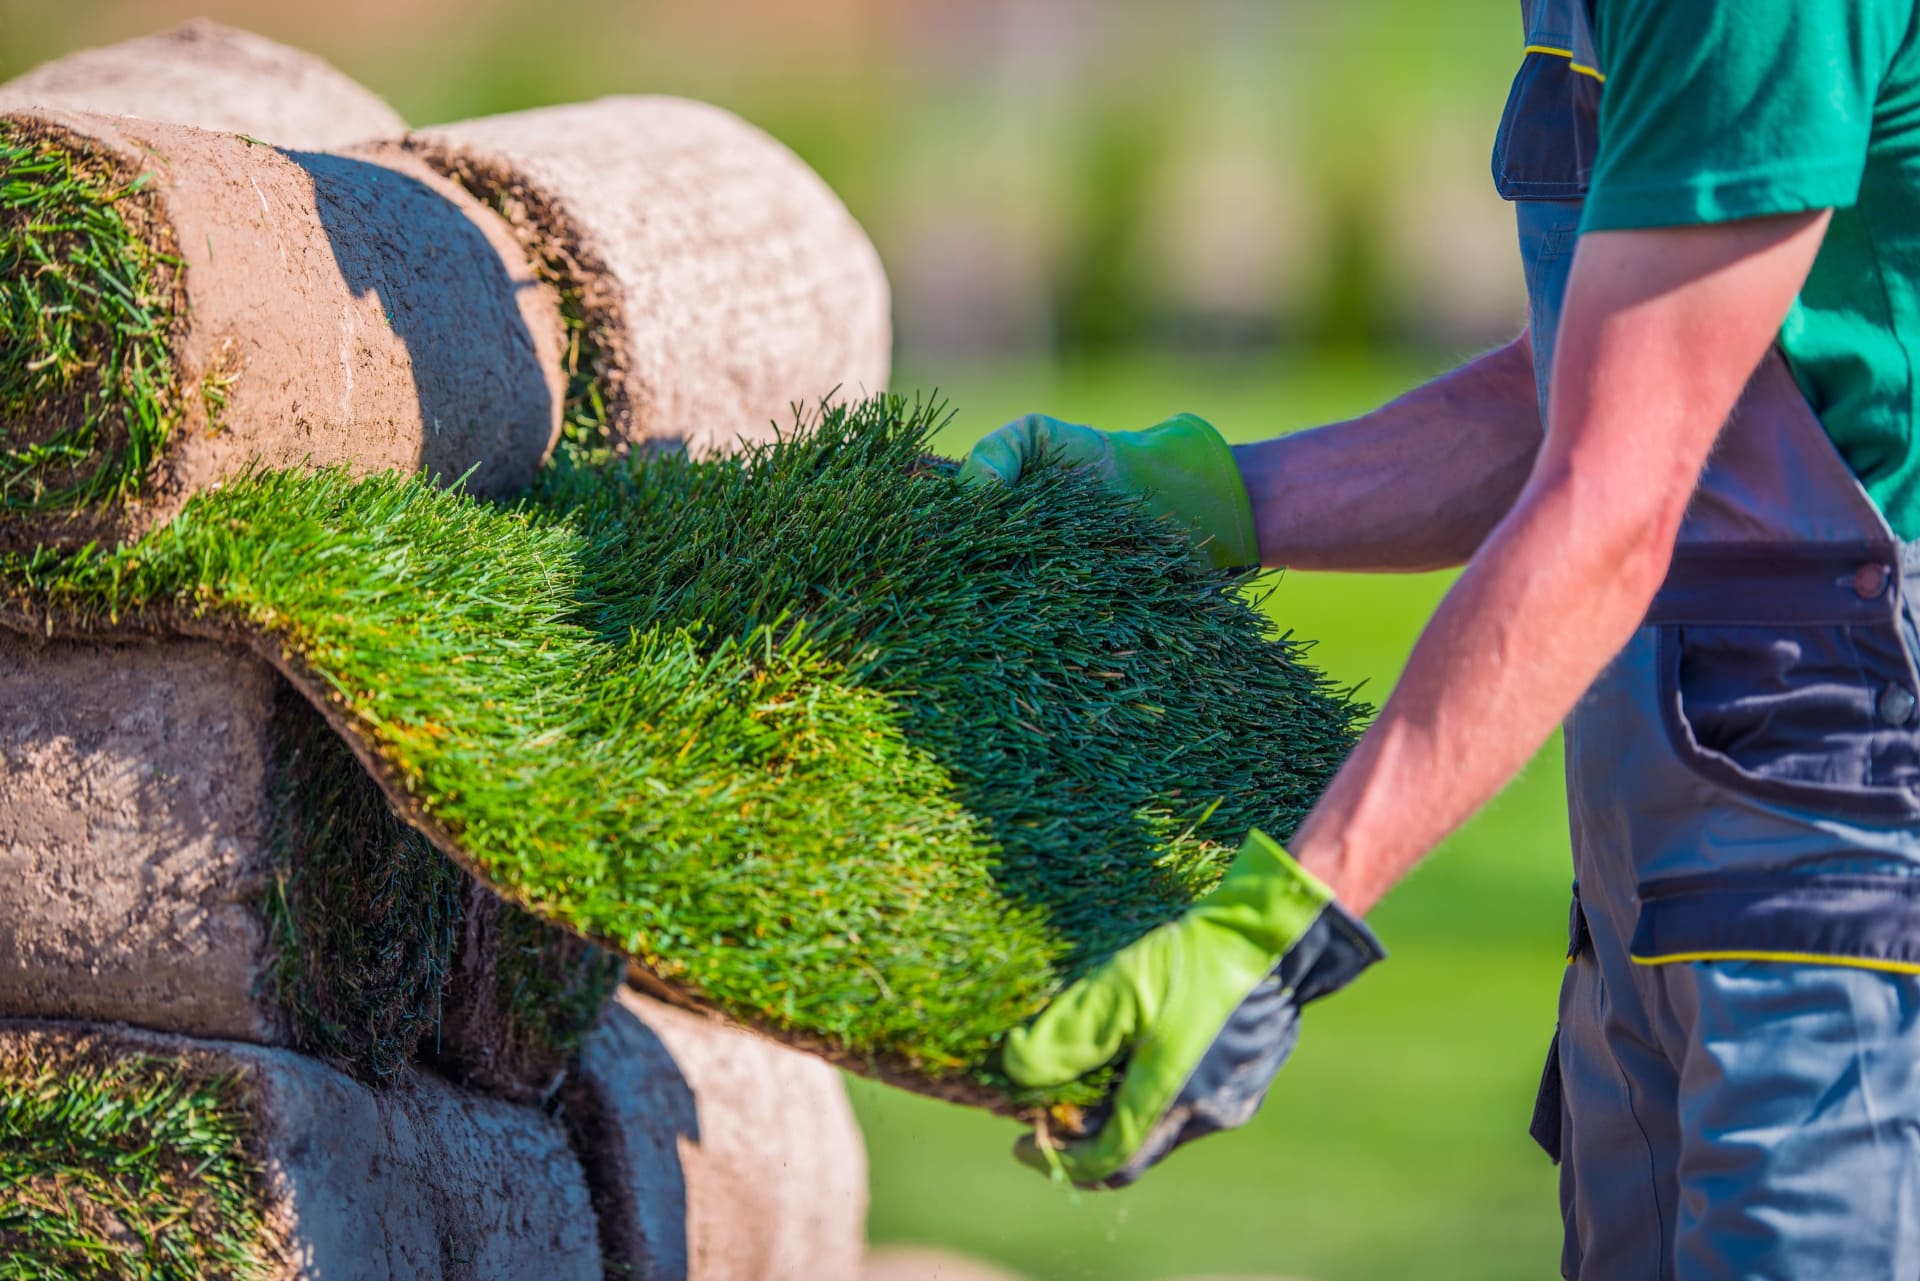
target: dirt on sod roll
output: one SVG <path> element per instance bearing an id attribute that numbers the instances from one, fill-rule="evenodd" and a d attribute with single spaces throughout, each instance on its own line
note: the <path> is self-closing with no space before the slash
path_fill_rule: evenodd
<path id="1" fill-rule="evenodd" d="M 427 1058 L 454 1079 L 489 1094 L 529 1102 L 547 1098 L 620 986 L 626 969 L 621 958 L 525 912 L 472 878 L 463 877 L 461 936 L 454 955 L 454 972 Z"/>
<path id="2" fill-rule="evenodd" d="M 683 447 L 698 455 L 729 451 L 739 439 L 764 440 L 792 419 L 795 402 L 813 402 L 837 389 L 852 399 L 884 391 L 890 368 L 889 288 L 872 244 L 835 194 L 800 159 L 769 136 L 720 108 L 676 98 L 641 96 L 544 108 L 425 129 L 408 139 L 413 151 L 503 212 L 561 292 L 571 327 L 569 437 L 584 445 Z"/>
<path id="3" fill-rule="evenodd" d="M 506 896 L 629 957 L 632 978 L 664 997 L 719 1012 L 838 1062 L 929 1093 L 1001 1108 L 1095 1098 L 1099 1081 L 1041 1095 L 1016 1092 L 996 1070 L 999 1040 L 1089 967 L 1176 913 L 1213 882 L 1250 825 L 1286 839 L 1349 748 L 1365 709 L 1330 686 L 1241 594 L 1245 579 L 1195 568 L 1181 535 L 1072 469 L 1045 468 L 1013 490 L 969 488 L 924 454 L 939 412 L 888 399 L 826 409 L 814 430 L 719 461 L 665 456 L 553 469 L 527 503 L 504 509 L 409 478 L 259 473 L 194 501 L 132 548 L 79 555 L 21 554 L 0 561 L 6 620 L 33 633 L 188 632 L 236 637 L 276 664 L 325 714 L 406 819 Z"/>
<path id="4" fill-rule="evenodd" d="M 306 149 L 333 149 L 368 140 L 399 137 L 408 126 L 383 100 L 318 57 L 253 34 L 200 18 L 169 30 L 104 47 L 81 50 L 42 64 L 0 85 L 0 109 L 41 107 L 161 120 L 217 131 L 245 134 L 274 145 Z"/>
<path id="5" fill-rule="evenodd" d="M 535 279 L 501 219 L 411 156 L 386 148 L 351 156 L 281 150 L 237 136 L 148 121 L 41 110 L 0 114 L 0 549 L 123 540 L 173 516 L 187 497 L 255 463 L 278 468 L 339 463 L 361 471 L 396 469 L 467 481 L 476 494 L 512 493 L 533 478 L 557 435 L 561 382 L 557 304 L 551 289 Z"/>

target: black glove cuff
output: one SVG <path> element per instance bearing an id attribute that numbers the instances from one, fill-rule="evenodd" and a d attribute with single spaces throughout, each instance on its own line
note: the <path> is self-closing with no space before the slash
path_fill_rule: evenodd
<path id="1" fill-rule="evenodd" d="M 1385 958 L 1385 949 L 1367 926 L 1336 903 L 1329 903 L 1305 934 L 1282 958 L 1275 972 L 1284 987 L 1292 991 L 1295 1004 L 1302 1006 L 1344 988 L 1369 966 Z"/>

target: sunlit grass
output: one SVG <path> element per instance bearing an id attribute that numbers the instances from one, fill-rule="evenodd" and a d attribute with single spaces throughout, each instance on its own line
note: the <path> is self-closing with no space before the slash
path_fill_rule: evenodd
<path id="1" fill-rule="evenodd" d="M 35 1043 L 0 1056 L 0 1277 L 8 1281 L 93 1281 L 104 1278 L 138 1278 L 142 1281 L 242 1281 L 267 1275 L 268 1261 L 260 1205 L 264 1176 L 251 1152 L 243 1080 L 163 1056 L 59 1053 Z"/>
<path id="2" fill-rule="evenodd" d="M 124 179 L 102 155 L 79 152 L 15 125 L 0 123 L 0 515 L 65 511 L 122 497 L 139 489 L 178 415 L 167 332 L 174 313 L 166 282 L 176 264 L 130 225 L 127 217 L 145 178 Z"/>
<path id="3" fill-rule="evenodd" d="M 1287 836 L 1347 749 L 1364 710 L 1316 672 L 1243 595 L 1247 579 L 1198 567 L 1181 532 L 1074 470 L 1043 466 L 1016 488 L 966 486 L 925 450 L 943 411 L 894 399 L 825 409 L 814 430 L 729 460 L 558 466 L 522 507 L 490 506 L 416 478 L 258 473 L 196 498 L 177 519 L 124 551 L 23 555 L 0 566 L 0 592 L 57 631 L 108 621 L 161 633 L 187 619 L 269 639 L 309 673 L 420 823 L 517 901 L 639 961 L 665 982 L 743 1019 L 932 1086 L 955 1082 L 986 1102 L 1010 1097 L 996 1064 L 999 1039 L 1085 969 L 1176 913 L 1213 882 L 1249 825 Z M 424 889 L 415 906 L 310 931 L 379 936 L 396 962 L 432 948 L 388 935 L 445 928 Z M 395 1046 L 418 1032 L 396 1005 Z"/>

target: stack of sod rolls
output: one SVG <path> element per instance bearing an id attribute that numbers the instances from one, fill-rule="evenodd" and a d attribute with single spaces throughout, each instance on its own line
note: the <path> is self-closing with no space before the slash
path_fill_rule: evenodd
<path id="1" fill-rule="evenodd" d="M 618 99 L 453 126 L 401 142 L 367 142 L 340 154 L 269 147 L 250 135 L 34 106 L 0 116 L 0 547 L 130 540 L 174 515 L 187 497 L 255 465 L 422 471 L 489 497 L 524 489 L 562 434 L 587 453 L 676 447 L 707 455 L 770 436 L 802 400 L 885 387 L 889 357 L 887 286 L 870 242 L 832 193 L 786 149 L 727 113 L 671 98 Z"/>
<path id="2" fill-rule="evenodd" d="M 398 818 L 345 739 L 258 652 L 264 632 L 130 618 L 51 637 L 17 609 L 0 626 L 0 870 L 19 890 L 0 904 L 0 1274 L 41 1276 L 681 1277 L 790 1279 L 857 1273 L 864 1217 L 864 1157 L 837 1078 L 822 1063 L 629 993 L 610 1000 L 623 965 L 607 951 L 504 900 Z M 392 141 L 403 127 L 377 100 L 307 55 L 197 23 L 180 32 L 65 58 L 0 88 L 0 134 L 0 541 L 12 571 L 144 538 L 211 489 L 248 486 L 252 469 L 327 464 L 446 480 L 465 471 L 468 493 L 510 494 L 538 474 L 564 407 L 607 403 L 594 352 L 606 341 L 580 323 L 579 282 L 524 254 L 514 228 Z M 674 255 L 737 253 L 724 239 L 660 242 L 654 270 L 683 271 Z M 734 349 L 735 369 L 796 356 L 761 329 Z M 699 224 L 662 189 L 628 217 Z M 865 278 L 872 251 L 843 211 L 833 227 Z M 775 161 L 757 191 L 781 207 L 798 177 Z M 754 297 L 717 298 L 752 333 Z M 726 279 L 723 261 L 692 272 L 695 282 Z M 570 449 L 584 457 L 609 443 L 604 431 Z M 731 189 L 695 179 L 680 197 Z M 832 196 L 806 173 L 806 200 Z"/>
<path id="3" fill-rule="evenodd" d="M 739 370 L 788 369 L 813 335 L 822 368 L 885 350 L 871 247 L 792 157 L 709 109 L 657 99 L 497 118 L 374 149 L 370 160 L 253 147 L 242 139 L 147 123 L 35 112 L 13 114 L 0 178 L 0 258 L 14 265 L 1 361 L 9 507 L 0 510 L 5 586 L 16 624 L 84 639 L 100 628 L 216 636 L 246 645 L 325 712 L 391 804 L 440 849 L 524 906 L 625 955 L 663 993 L 920 1087 L 1008 1107 L 997 1040 L 1065 981 L 1175 911 L 1209 882 L 1223 853 L 1255 824 L 1285 836 L 1347 748 L 1359 712 L 1278 640 L 1230 579 L 1188 565 L 1178 538 L 1070 473 L 998 493 L 968 491 L 922 461 L 937 414 L 898 400 L 836 401 L 816 434 L 752 447 L 733 459 L 647 369 L 673 370 L 666 335 L 685 330 L 684 378 L 750 386 Z M 530 353 L 525 414 L 497 379 L 517 362 L 494 350 L 490 383 L 446 352 L 462 282 L 485 283 L 458 312 L 493 318 L 472 328 L 509 346 L 559 325 L 532 319 L 524 245 L 564 245 L 605 387 L 610 439 L 653 432 L 636 391 L 683 407 L 656 425 L 693 457 L 641 449 L 625 459 L 589 440 L 540 472 L 555 433 L 557 367 Z M 632 204 L 587 200 L 584 159 L 540 167 L 538 139 L 659 135 L 633 147 Z M 239 217 L 264 174 L 299 216 L 282 222 Z M 639 304 L 710 293 L 646 342 Z M 217 399 L 208 344 L 243 336 L 251 345 Z M 341 360 L 298 335 L 328 326 L 368 358 Z M 375 280 L 385 334 L 347 278 Z M 479 502 L 543 477 L 516 509 Z M 485 193 L 517 232 L 420 155 Z M 433 480 L 473 467 L 464 492 L 437 492 Z M 119 551 L 79 545 L 104 526 Z"/>
<path id="4" fill-rule="evenodd" d="M 628 993 L 608 1005 L 621 968 L 604 952 L 499 901 L 396 819 L 349 749 L 272 669 L 229 644 L 119 630 L 117 644 L 0 632 L 0 878 L 13 889 L 0 902 L 0 1275 L 204 1278 L 382 1274 L 401 1279 L 650 1276 L 782 1281 L 855 1274 L 864 1218 L 864 1157 L 839 1081 L 823 1063 Z"/>
<path id="5" fill-rule="evenodd" d="M 613 957 L 499 905 L 393 814 L 343 742 L 265 666 L 203 638 L 144 646 L 46 644 L 0 630 L 0 700 L 10 712 L 0 732 L 0 830 L 8 834 L 0 865 L 15 890 L 0 901 L 0 1016 L 123 1021 L 198 1036 L 297 1048 L 368 1084 L 388 1084 L 414 1063 L 430 1059 L 443 1074 L 492 1094 L 529 1101 L 550 1093 L 620 979 Z"/>
<path id="6" fill-rule="evenodd" d="M 544 1110 L 458 1089 L 426 1071 L 374 1090 L 301 1055 L 258 1045 L 167 1036 L 126 1027 L 0 1019 L 0 1274 L 8 1277 L 260 1281 L 373 1276 L 402 1281 L 602 1281 L 609 1277 L 658 1277 L 686 1281 L 800 1281 L 858 1275 L 866 1204 L 864 1155 L 837 1076 L 822 1063 L 630 994 L 622 994 L 585 1046 L 560 1098 Z"/>

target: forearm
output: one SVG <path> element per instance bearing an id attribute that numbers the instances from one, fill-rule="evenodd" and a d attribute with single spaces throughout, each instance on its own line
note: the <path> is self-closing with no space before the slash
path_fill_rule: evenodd
<path id="1" fill-rule="evenodd" d="M 1567 484 L 1530 494 L 1493 535 L 1440 607 L 1414 650 L 1399 687 L 1292 842 L 1300 863 L 1327 882 L 1347 909 L 1362 915 L 1430 849 L 1494 795 L 1539 748 L 1641 619 L 1665 566 L 1670 539 L 1657 529 L 1593 539 L 1593 526 L 1607 522 L 1577 485 Z"/>
<path id="2" fill-rule="evenodd" d="M 1826 230 L 1824 213 L 1700 228 L 1596 234 L 1582 238 L 1560 324 L 1549 435 L 1519 502 L 1482 547 L 1420 638 L 1398 689 L 1293 840 L 1294 854 L 1353 911 L 1364 912 L 1420 858 L 1504 785 L 1535 752 L 1641 621 L 1670 562 L 1675 537 L 1714 439 L 1792 302 Z"/>
<path id="3" fill-rule="evenodd" d="M 1512 506 L 1526 480 L 1542 439 L 1530 346 L 1522 336 L 1360 418 L 1234 449 L 1252 503 L 1263 564 L 1316 570 L 1417 571 L 1464 564 Z"/>

